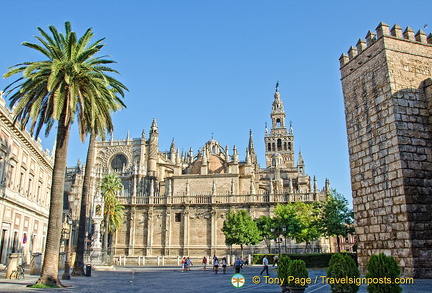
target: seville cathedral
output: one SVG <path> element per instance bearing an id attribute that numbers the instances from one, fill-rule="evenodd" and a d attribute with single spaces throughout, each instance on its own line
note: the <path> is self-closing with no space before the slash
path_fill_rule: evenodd
<path id="1" fill-rule="evenodd" d="M 104 174 L 115 173 L 121 178 L 124 188 L 119 198 L 125 209 L 125 223 L 116 234 L 112 242 L 113 254 L 117 256 L 177 256 L 186 255 L 197 256 L 229 253 L 228 248 L 225 244 L 225 238 L 221 230 L 227 213 L 231 210 L 246 209 L 254 219 L 267 214 L 272 216 L 276 204 L 300 201 L 309 203 L 325 199 L 330 187 L 328 179 L 323 189 L 318 189 L 316 177 L 312 178 L 305 173 L 305 164 L 300 152 L 296 163 L 294 159 L 294 133 L 291 125 L 287 125 L 283 104 L 277 86 L 270 114 L 272 123 L 270 130 L 266 129 L 264 138 L 266 165 L 264 169 L 259 167 L 251 131 L 244 160 L 240 159 L 239 151 L 234 147 L 223 146 L 213 138 L 205 143 L 195 154 L 192 148 L 186 153 L 181 153 L 172 141 L 169 151 L 164 152 L 159 149 L 158 140 L 159 134 L 156 118 L 152 122 L 148 138 L 143 130 L 141 138 L 99 141 L 96 143 L 94 168 L 91 187 L 94 196 L 99 192 L 98 187 Z M 315 243 L 315 251 L 331 251 L 329 241 L 323 238 Z M 70 181 L 81 181 L 77 173 L 68 175 Z M 296 244 L 290 243 L 291 252 L 295 250 Z"/>

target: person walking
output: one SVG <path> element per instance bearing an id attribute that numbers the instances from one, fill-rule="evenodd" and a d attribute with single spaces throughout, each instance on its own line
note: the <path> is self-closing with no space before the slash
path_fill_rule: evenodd
<path id="1" fill-rule="evenodd" d="M 279 256 L 277 255 L 275 255 L 273 259 L 274 260 L 273 267 L 277 265 L 278 265 L 278 260 Z"/>
<path id="2" fill-rule="evenodd" d="M 219 261 L 217 257 L 214 259 L 214 273 L 216 274 L 218 273 Z"/>
<path id="3" fill-rule="evenodd" d="M 188 256 L 186 260 L 186 265 L 187 271 L 189 271 L 192 269 L 190 267 L 193 265 L 192 262 Z"/>
<path id="4" fill-rule="evenodd" d="M 207 260 L 206 256 L 204 256 L 202 261 L 203 269 L 201 270 L 205 271 L 206 269 L 207 264 Z"/>
<path id="5" fill-rule="evenodd" d="M 222 261 L 223 274 L 227 274 L 226 273 L 227 262 L 225 256 L 224 258 L 223 256 Z"/>
<path id="6" fill-rule="evenodd" d="M 266 254 L 263 259 L 263 269 L 260 274 L 261 276 L 265 270 L 266 272 L 266 276 L 269 276 L 268 269 L 268 260 Z"/>
<path id="7" fill-rule="evenodd" d="M 238 257 L 237 257 L 234 263 L 235 274 L 236 273 L 240 273 L 240 270 L 242 266 L 242 262 L 240 258 Z"/>
<path id="8" fill-rule="evenodd" d="M 186 257 L 183 257 L 181 264 L 182 264 L 182 271 L 183 273 L 186 269 L 186 264 L 187 266 L 186 261 Z"/>

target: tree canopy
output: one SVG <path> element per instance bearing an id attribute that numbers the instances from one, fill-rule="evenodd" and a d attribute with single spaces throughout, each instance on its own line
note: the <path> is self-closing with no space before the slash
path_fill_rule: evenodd
<path id="1" fill-rule="evenodd" d="M 225 241 L 227 245 L 232 245 L 236 244 L 241 246 L 241 250 L 243 251 L 243 245 L 253 245 L 258 243 L 261 239 L 260 232 L 255 222 L 246 210 L 240 210 L 236 212 L 232 211 L 226 214 L 226 220 L 224 221 L 222 230 L 225 236 Z"/>

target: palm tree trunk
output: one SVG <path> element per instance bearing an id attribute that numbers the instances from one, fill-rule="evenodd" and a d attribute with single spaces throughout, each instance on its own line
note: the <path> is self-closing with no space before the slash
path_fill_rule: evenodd
<path id="1" fill-rule="evenodd" d="M 91 173 L 94 163 L 95 144 L 96 140 L 96 136 L 93 131 L 90 135 L 88 150 L 87 154 L 85 170 L 83 182 L 81 204 L 79 224 L 78 237 L 76 255 L 75 263 L 74 264 L 72 274 L 74 276 L 85 276 L 84 267 L 84 259 L 85 247 L 87 211 L 87 203 L 90 196 L 91 188 Z"/>
<path id="2" fill-rule="evenodd" d="M 55 158 L 54 162 L 51 189 L 50 202 L 50 209 L 49 213 L 47 237 L 45 249 L 45 255 L 40 278 L 35 282 L 59 287 L 64 287 L 61 283 L 58 276 L 59 249 L 61 240 L 62 224 L 63 203 L 64 195 L 64 184 L 67 156 L 68 144 L 70 128 L 70 124 L 66 125 L 64 123 L 64 116 L 63 114 L 58 123 L 58 127 L 56 139 Z"/>

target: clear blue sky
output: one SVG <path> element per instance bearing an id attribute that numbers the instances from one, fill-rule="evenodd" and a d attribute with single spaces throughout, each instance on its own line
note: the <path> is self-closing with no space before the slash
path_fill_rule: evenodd
<path id="1" fill-rule="evenodd" d="M 429 35 L 431 26 L 431 1 L 350 1 L 292 1 L 288 0 L 262 1 L 247 0 L 143 1 L 51 1 L 2 1 L 0 21 L 0 72 L 4 74 L 9 66 L 25 61 L 39 60 L 40 56 L 20 44 L 24 41 L 36 42 L 34 35 L 38 35 L 37 26 L 47 30 L 49 24 L 63 30 L 64 21 L 69 20 L 79 35 L 92 26 L 97 38 L 105 37 L 107 46 L 102 50 L 119 63 L 115 68 L 122 74 L 118 77 L 130 90 L 125 99 L 128 108 L 114 115 L 115 125 L 114 138 L 125 138 L 129 130 L 131 137 L 140 137 L 143 129 L 148 133 L 153 118 L 157 119 L 160 134 L 159 145 L 161 150 L 168 150 L 173 137 L 178 148 L 187 150 L 192 146 L 195 152 L 214 134 L 214 138 L 231 149 L 235 144 L 244 160 L 250 128 L 253 132 L 255 145 L 261 165 L 264 166 L 264 124 L 269 121 L 276 80 L 280 80 L 280 91 L 287 117 L 293 124 L 296 154 L 301 150 L 308 174 L 317 176 L 319 187 L 323 187 L 325 178 L 329 178 L 332 186 L 351 200 L 348 153 L 338 58 L 382 21 L 392 26 L 397 23 L 404 28 L 410 26 L 416 31 L 423 28 Z M 79 142 L 77 132 L 74 128 L 67 163 L 74 166 L 78 159 L 85 160 L 87 145 Z M 44 146 L 52 150 L 54 130 L 48 138 L 42 137 Z M 13 80 L 0 79 L 0 90 Z"/>

